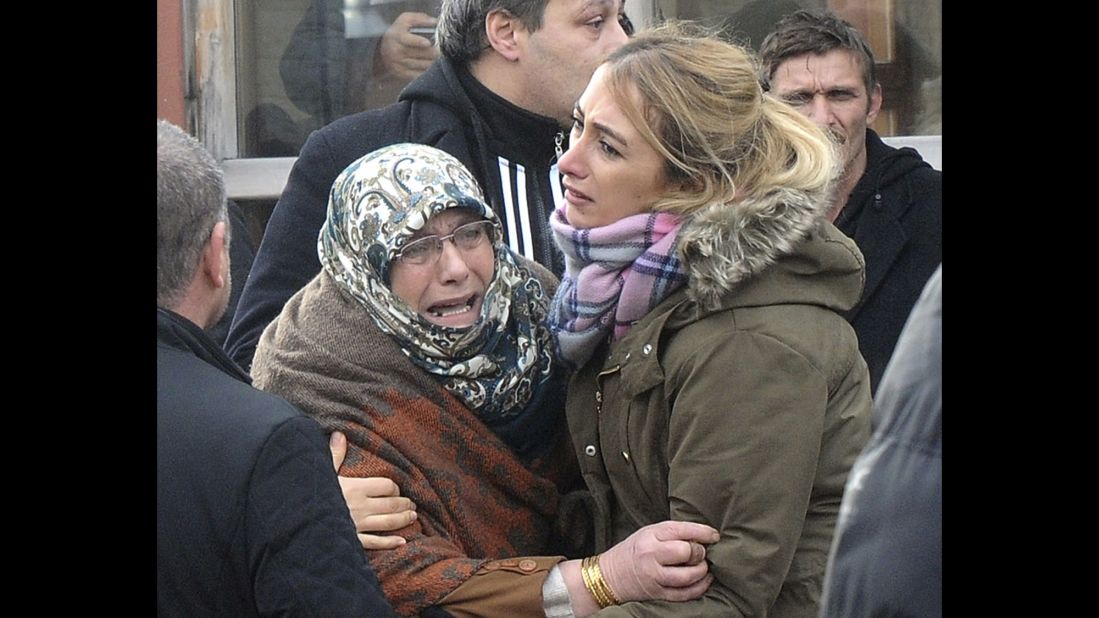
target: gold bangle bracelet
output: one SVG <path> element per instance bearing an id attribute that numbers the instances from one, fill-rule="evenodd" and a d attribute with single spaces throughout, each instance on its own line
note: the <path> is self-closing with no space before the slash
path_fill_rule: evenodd
<path id="1" fill-rule="evenodd" d="M 591 594 L 593 598 L 601 609 L 610 606 L 610 600 L 604 595 L 603 591 L 595 582 L 593 571 L 593 565 L 596 558 L 588 556 L 583 559 L 581 565 L 581 573 L 585 586 Z"/>
<path id="2" fill-rule="evenodd" d="M 599 565 L 599 556 L 590 556 L 583 559 L 581 565 L 581 574 L 585 585 L 601 609 L 621 603 L 604 578 Z"/>
<path id="3" fill-rule="evenodd" d="M 604 595 L 608 600 L 610 605 L 618 605 L 622 603 L 615 594 L 603 576 L 599 563 L 600 556 L 598 555 L 593 558 L 592 565 L 592 578 L 597 587 L 600 588 Z"/>
<path id="4" fill-rule="evenodd" d="M 590 565 L 591 561 L 591 557 L 586 557 L 582 559 L 581 568 L 581 573 L 585 586 L 591 594 L 593 598 L 602 609 L 604 606 L 600 597 L 595 588 L 591 578 L 591 569 Z"/>

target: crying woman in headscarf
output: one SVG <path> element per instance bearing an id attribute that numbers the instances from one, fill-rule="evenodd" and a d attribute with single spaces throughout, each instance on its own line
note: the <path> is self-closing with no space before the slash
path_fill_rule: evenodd
<path id="1" fill-rule="evenodd" d="M 317 246 L 323 270 L 290 300 L 279 317 L 263 334 L 251 372 L 256 386 L 289 399 L 327 429 L 347 435 L 347 455 L 340 470 L 341 477 L 388 477 L 417 505 L 415 522 L 394 532 L 406 541 L 395 549 L 368 552 L 368 558 L 399 614 L 411 614 L 443 600 L 493 558 L 574 553 L 583 545 L 587 523 L 558 513 L 571 501 L 563 497 L 583 486 L 569 446 L 564 417 L 564 377 L 556 363 L 545 322 L 557 280 L 548 270 L 513 253 L 504 242 L 499 220 L 468 170 L 452 156 L 429 146 L 400 143 L 369 154 L 350 165 L 335 181 Z M 540 581 L 559 558 L 535 558 L 535 568 L 515 571 L 508 579 Z"/>

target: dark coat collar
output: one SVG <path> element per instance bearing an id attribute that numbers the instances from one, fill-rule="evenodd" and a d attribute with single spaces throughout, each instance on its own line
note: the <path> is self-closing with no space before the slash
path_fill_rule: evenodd
<path id="1" fill-rule="evenodd" d="M 192 354 L 207 363 L 221 370 L 229 376 L 247 384 L 251 384 L 251 379 L 198 325 L 170 310 L 157 306 L 157 339 L 158 343 Z"/>
<path id="2" fill-rule="evenodd" d="M 849 319 L 854 319 L 882 282 L 893 264 L 909 242 L 909 238 L 900 220 L 913 202 L 913 194 L 906 177 L 913 169 L 930 166 L 911 148 L 894 148 L 884 143 L 876 133 L 868 128 L 866 137 L 867 153 L 867 168 L 849 198 L 836 222 L 837 227 L 855 240 L 866 261 L 866 281 L 861 300 L 848 314 Z"/>

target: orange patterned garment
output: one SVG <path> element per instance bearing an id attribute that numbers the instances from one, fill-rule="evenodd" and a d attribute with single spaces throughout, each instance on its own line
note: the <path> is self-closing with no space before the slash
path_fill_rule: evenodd
<path id="1" fill-rule="evenodd" d="M 388 599 L 400 615 L 413 615 L 434 604 L 463 583 L 488 559 L 560 553 L 551 544 L 553 522 L 558 506 L 557 475 L 542 469 L 554 467 L 538 461 L 526 467 L 476 415 L 448 392 L 432 376 L 412 363 L 389 337 L 381 333 L 363 309 L 322 273 L 289 301 L 280 318 L 270 325 L 259 343 L 252 371 L 255 386 L 286 398 L 322 423 L 327 431 L 340 430 L 348 436 L 348 454 L 340 473 L 345 476 L 380 476 L 390 478 L 416 503 L 418 517 L 414 524 L 398 532 L 409 541 L 398 549 L 367 552 Z M 563 410 L 546 410 L 561 417 L 559 435 L 545 437 L 555 441 L 565 434 Z"/>

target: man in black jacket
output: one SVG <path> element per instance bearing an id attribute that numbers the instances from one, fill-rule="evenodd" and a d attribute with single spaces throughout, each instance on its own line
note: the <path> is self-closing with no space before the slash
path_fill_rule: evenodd
<path id="1" fill-rule="evenodd" d="M 487 201 L 500 217 L 506 240 L 515 251 L 561 275 L 564 262 L 553 242 L 548 224 L 549 215 L 562 198 L 556 158 L 567 143 L 564 128 L 570 126 L 573 107 L 597 66 L 612 51 L 624 43 L 631 28 L 622 11 L 622 0 L 444 0 L 435 33 L 442 56 L 402 92 L 396 104 L 342 118 L 313 133 L 305 143 L 270 219 L 231 326 L 225 348 L 242 367 L 249 368 L 262 331 L 280 313 L 287 300 L 320 271 L 316 239 L 326 215 L 328 193 L 336 176 L 350 163 L 380 147 L 405 142 L 432 145 L 455 156 L 472 172 L 482 187 Z"/>
<path id="2" fill-rule="evenodd" d="M 865 38 L 847 22 L 826 11 L 799 10 L 783 18 L 761 44 L 762 80 L 769 90 L 804 113 L 839 139 L 844 167 L 836 187 L 833 207 L 828 216 L 842 232 L 853 238 L 865 257 L 866 277 L 862 298 L 846 315 L 859 337 L 859 347 L 869 367 L 872 391 L 876 389 L 907 318 L 928 279 L 942 260 L 942 173 L 930 167 L 913 148 L 891 148 L 869 127 L 882 107 L 882 89 L 875 76 L 873 55 Z"/>
<path id="3" fill-rule="evenodd" d="M 284 400 L 252 388 L 248 377 L 202 329 L 215 324 L 228 303 L 230 288 L 230 235 L 224 187 L 219 167 L 198 142 L 170 123 L 157 122 L 157 615 L 202 616 L 312 615 L 385 616 L 394 615 L 367 563 L 339 487 L 325 436 L 318 425 Z"/>

